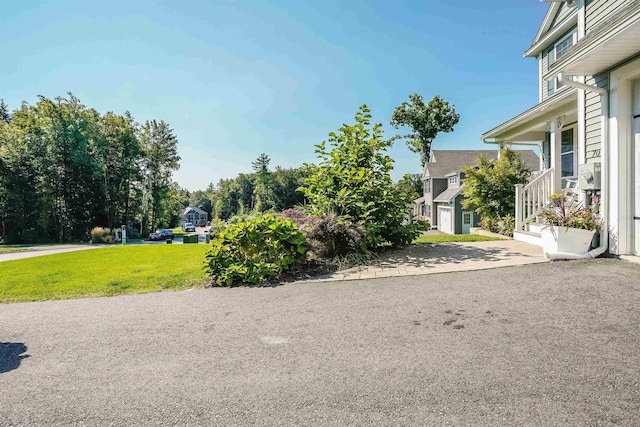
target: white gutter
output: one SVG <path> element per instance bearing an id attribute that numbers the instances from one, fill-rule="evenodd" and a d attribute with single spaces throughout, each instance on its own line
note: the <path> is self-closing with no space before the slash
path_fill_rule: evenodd
<path id="1" fill-rule="evenodd" d="M 608 168 L 608 138 L 609 94 L 607 90 L 571 80 L 561 71 L 560 76 L 561 82 L 568 86 L 583 90 L 597 93 L 601 95 L 601 137 L 602 153 L 601 172 L 602 176 L 601 203 L 601 210 L 603 217 L 603 232 L 600 233 L 600 246 L 588 252 L 581 254 L 557 253 L 545 253 L 545 258 L 550 261 L 554 260 L 569 259 L 586 259 L 595 258 L 607 251 L 609 242 L 609 234 L 607 226 L 607 222 L 609 209 L 609 200 L 608 191 L 609 187 Z"/>

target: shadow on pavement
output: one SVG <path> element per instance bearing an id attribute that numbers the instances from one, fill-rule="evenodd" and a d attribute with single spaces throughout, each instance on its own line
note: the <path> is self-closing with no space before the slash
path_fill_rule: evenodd
<path id="1" fill-rule="evenodd" d="M 27 350 L 27 346 L 22 343 L 18 343 L 0 342 L 0 374 L 13 370 L 18 368 L 22 359 L 29 357 L 29 355 L 23 355 Z"/>
<path id="2" fill-rule="evenodd" d="M 531 258 L 531 255 L 513 252 L 506 248 L 500 247 L 490 247 L 478 248 L 470 246 L 442 244 L 435 245 L 427 244 L 422 245 L 416 245 L 400 250 L 381 259 L 378 265 L 382 267 L 389 267 L 400 264 L 405 266 L 420 267 L 432 267 L 436 265 L 447 264 L 457 264 L 472 261 L 492 261 L 496 262 L 511 258 L 516 256 L 521 257 Z"/>

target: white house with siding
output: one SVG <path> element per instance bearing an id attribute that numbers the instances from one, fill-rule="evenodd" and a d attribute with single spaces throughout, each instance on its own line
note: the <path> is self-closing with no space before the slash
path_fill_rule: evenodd
<path id="1" fill-rule="evenodd" d="M 197 226 L 203 227 L 207 225 L 208 218 L 208 214 L 203 210 L 197 207 L 189 206 L 185 208 L 181 216 L 181 226 L 187 223 L 191 223 Z"/>
<path id="2" fill-rule="evenodd" d="M 531 45 L 523 56 L 538 60 L 539 74 L 537 88 L 540 103 L 482 134 L 483 141 L 491 144 L 532 145 L 541 147 L 545 170 L 538 178 L 526 186 L 517 189 L 516 230 L 514 238 L 540 245 L 539 229 L 535 224 L 537 210 L 549 202 L 548 195 L 576 184 L 582 201 L 589 204 L 594 196 L 599 196 L 602 215 L 609 233 L 603 233 L 596 254 L 608 249 L 611 253 L 621 255 L 640 255 L 640 0 L 542 0 L 549 3 L 548 11 Z"/>

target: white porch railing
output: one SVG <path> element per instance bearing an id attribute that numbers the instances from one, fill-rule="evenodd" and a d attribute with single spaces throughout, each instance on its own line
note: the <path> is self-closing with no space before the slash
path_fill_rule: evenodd
<path id="1" fill-rule="evenodd" d="M 549 196 L 553 193 L 554 186 L 553 179 L 553 168 L 541 172 L 539 176 L 534 179 L 525 186 L 519 184 L 515 186 L 516 194 L 515 231 L 524 231 L 525 226 L 533 220 L 537 215 L 538 211 L 550 202 Z"/>

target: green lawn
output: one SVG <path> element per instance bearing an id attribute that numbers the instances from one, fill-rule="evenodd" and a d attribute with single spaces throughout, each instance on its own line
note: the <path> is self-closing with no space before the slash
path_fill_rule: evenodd
<path id="1" fill-rule="evenodd" d="M 202 244 L 191 245 L 150 245 L 120 246 L 65 253 L 5 262 L 0 262 L 0 303 L 104 296 L 186 289 L 205 286 L 207 280 L 202 269 L 205 251 L 211 246 Z"/>
<path id="2" fill-rule="evenodd" d="M 422 235 L 413 241 L 413 244 L 429 244 L 436 243 L 459 242 L 466 242 L 489 241 L 502 240 L 499 238 L 490 237 L 472 234 L 458 234 L 454 235 L 442 234 L 436 235 Z"/>

